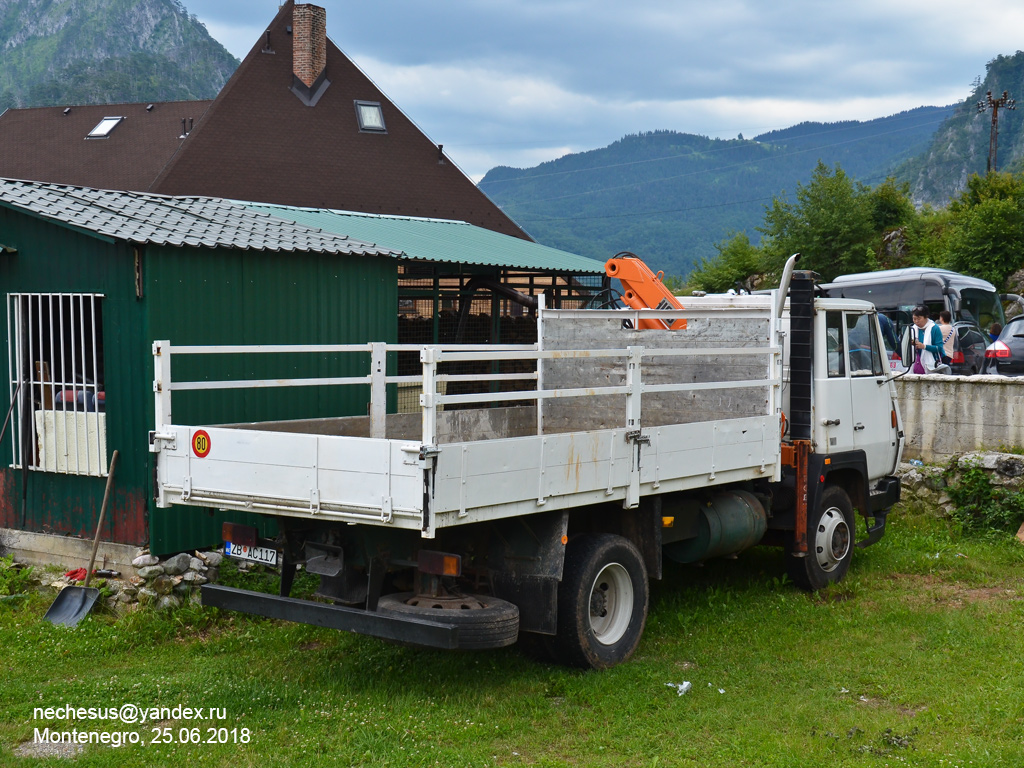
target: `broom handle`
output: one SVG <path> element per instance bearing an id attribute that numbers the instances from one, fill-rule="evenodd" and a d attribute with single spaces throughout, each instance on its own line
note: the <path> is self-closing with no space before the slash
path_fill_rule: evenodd
<path id="1" fill-rule="evenodd" d="M 112 485 L 115 467 L 118 456 L 118 451 L 116 448 L 113 452 L 110 465 L 98 522 L 90 560 L 85 580 L 84 587 L 88 588 L 91 578 L 99 543 L 100 533 L 105 514 Z"/>

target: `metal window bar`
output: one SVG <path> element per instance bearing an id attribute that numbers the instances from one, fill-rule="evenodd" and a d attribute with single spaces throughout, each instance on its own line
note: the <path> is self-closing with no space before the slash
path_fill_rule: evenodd
<path id="1" fill-rule="evenodd" d="M 26 293 L 7 295 L 9 375 L 11 398 L 22 383 L 11 425 L 12 466 L 73 475 L 105 476 L 107 471 L 105 421 L 105 410 L 102 396 L 102 333 L 100 310 L 101 294 Z"/>

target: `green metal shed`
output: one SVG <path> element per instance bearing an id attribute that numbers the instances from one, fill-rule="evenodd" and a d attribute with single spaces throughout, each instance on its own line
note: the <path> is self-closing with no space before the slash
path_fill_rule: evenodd
<path id="1" fill-rule="evenodd" d="M 0 349 L 6 350 L 9 386 L 0 388 L 0 409 L 12 417 L 0 447 L 0 527 L 91 537 L 99 511 L 109 455 L 119 449 L 111 509 L 102 536 L 107 541 L 144 545 L 159 555 L 218 543 L 221 519 L 213 510 L 156 509 L 152 501 L 152 469 L 147 436 L 153 424 L 152 340 L 169 338 L 176 344 L 340 344 L 398 340 L 399 274 L 411 264 L 447 265 L 431 274 L 495 274 L 512 269 L 563 275 L 599 275 L 600 263 L 456 222 L 443 222 L 261 206 L 212 198 L 172 197 L 0 179 L 0 282 L 4 287 L 8 320 L 0 326 Z M 300 391 L 225 392 L 199 399 L 180 392 L 174 399 L 175 417 L 180 423 L 214 423 L 351 415 L 365 412 L 367 393 L 318 388 Z M 289 376 L 350 376 L 362 371 L 363 361 L 316 356 L 297 359 L 262 354 L 259 360 L 217 365 L 198 361 L 181 373 L 189 378 L 258 378 L 285 368 Z"/>

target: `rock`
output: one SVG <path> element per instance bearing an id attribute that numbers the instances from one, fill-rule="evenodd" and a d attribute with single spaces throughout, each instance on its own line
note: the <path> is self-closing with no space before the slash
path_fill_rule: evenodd
<path id="1" fill-rule="evenodd" d="M 153 579 L 160 575 L 164 574 L 164 566 L 159 565 L 150 566 L 144 567 L 138 570 L 138 575 L 143 579 L 148 581 Z"/>
<path id="2" fill-rule="evenodd" d="M 134 587 L 139 587 L 145 584 L 145 579 L 139 576 L 133 576 L 128 580 Z"/>
<path id="3" fill-rule="evenodd" d="M 120 594 L 126 594 L 130 597 L 134 598 L 137 594 L 138 590 L 135 586 L 126 585 L 121 588 Z"/>
<path id="4" fill-rule="evenodd" d="M 133 567 L 138 568 L 142 568 L 156 565 L 160 562 L 158 558 L 150 554 L 145 554 L 139 556 L 132 560 Z"/>
<path id="5" fill-rule="evenodd" d="M 180 607 L 182 603 L 181 598 L 175 595 L 163 595 L 158 600 L 156 606 L 157 610 L 168 610 Z"/>
<path id="6" fill-rule="evenodd" d="M 197 557 L 192 557 L 190 560 L 189 570 L 194 572 L 203 573 L 207 570 L 207 566 L 204 561 Z"/>
<path id="7" fill-rule="evenodd" d="M 211 567 L 218 567 L 221 563 L 223 559 L 223 554 L 215 551 L 200 553 L 200 557 L 205 560 L 206 564 Z"/>
<path id="8" fill-rule="evenodd" d="M 208 581 L 204 575 L 191 571 L 184 573 L 182 579 L 187 583 L 191 583 L 195 585 L 202 585 Z"/>
<path id="9" fill-rule="evenodd" d="M 158 593 L 149 586 L 139 589 L 137 596 L 138 602 L 143 605 L 148 605 L 156 601 L 159 597 Z"/>
<path id="10" fill-rule="evenodd" d="M 182 596 L 183 598 L 189 596 L 192 592 L 192 587 L 190 583 L 182 583 L 175 586 L 173 592 L 178 595 Z"/>
<path id="11" fill-rule="evenodd" d="M 186 553 L 181 553 L 170 558 L 163 563 L 164 572 L 170 575 L 178 575 L 184 573 L 190 566 L 191 556 Z"/>
<path id="12" fill-rule="evenodd" d="M 1017 478 L 1024 475 L 1024 459 L 1020 456 L 1004 454 L 997 461 L 996 471 L 1001 475 L 1009 479 Z"/>
<path id="13" fill-rule="evenodd" d="M 191 594 L 189 598 L 189 602 L 193 605 L 198 606 L 202 606 L 202 601 L 200 591 L 196 591 Z"/>
<path id="14" fill-rule="evenodd" d="M 1018 531 L 1016 535 L 1017 539 L 1023 543 L 1024 543 L 1024 524 L 1022 524 Z"/>
<path id="15" fill-rule="evenodd" d="M 213 567 L 209 567 L 205 575 L 209 582 L 215 582 L 219 577 L 219 568 Z"/>
<path id="16" fill-rule="evenodd" d="M 123 591 L 117 594 L 117 600 L 122 603 L 130 603 L 136 601 L 136 594 L 130 594 L 125 591 Z"/>
<path id="17" fill-rule="evenodd" d="M 166 595 L 170 593 L 175 586 L 172 578 L 166 575 L 162 575 L 154 579 L 150 586 L 155 593 L 159 595 Z"/>

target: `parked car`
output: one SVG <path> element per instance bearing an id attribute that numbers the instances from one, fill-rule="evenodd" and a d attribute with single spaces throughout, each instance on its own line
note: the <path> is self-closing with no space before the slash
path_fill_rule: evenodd
<path id="1" fill-rule="evenodd" d="M 1024 376 L 1024 315 L 1018 315 L 1007 322 L 997 339 L 986 349 L 984 373 L 1012 376 Z"/>
<path id="2" fill-rule="evenodd" d="M 957 332 L 957 338 L 954 349 L 953 361 L 951 365 L 952 373 L 959 375 L 973 375 L 984 371 L 988 341 L 983 333 L 978 330 L 973 324 L 962 322 L 953 322 Z"/>

